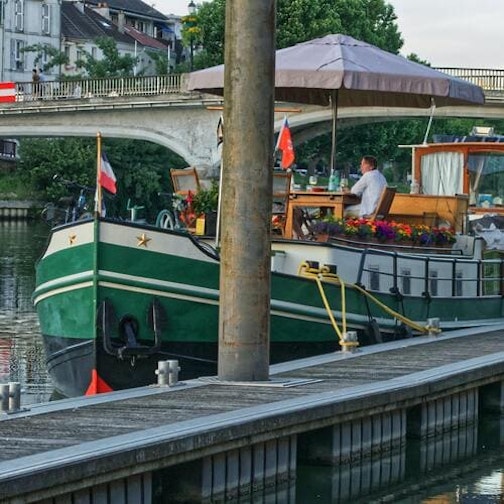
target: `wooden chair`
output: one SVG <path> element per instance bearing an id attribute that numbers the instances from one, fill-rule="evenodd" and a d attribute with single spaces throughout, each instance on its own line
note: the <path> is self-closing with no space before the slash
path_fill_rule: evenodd
<path id="1" fill-rule="evenodd" d="M 194 194 L 199 191 L 200 185 L 198 174 L 194 166 L 189 168 L 181 169 L 171 169 L 170 174 L 172 182 L 173 190 L 176 193 L 186 196 L 189 191 Z"/>
<path id="2" fill-rule="evenodd" d="M 273 203 L 272 212 L 272 232 L 284 236 L 284 232 L 286 219 L 287 209 L 289 201 L 289 197 L 292 172 L 273 172 L 273 184 L 272 199 Z"/>
<path id="3" fill-rule="evenodd" d="M 368 217 L 371 220 L 384 220 L 388 217 L 390 210 L 397 188 L 395 187 L 385 187 L 382 192 L 379 202 L 374 213 Z"/>

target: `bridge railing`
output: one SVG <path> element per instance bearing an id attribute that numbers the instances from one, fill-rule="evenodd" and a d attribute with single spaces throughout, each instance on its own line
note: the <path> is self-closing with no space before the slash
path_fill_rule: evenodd
<path id="1" fill-rule="evenodd" d="M 436 67 L 437 70 L 470 82 L 479 86 L 487 91 L 504 91 L 504 70 L 500 69 L 482 69 L 460 68 L 455 68 L 445 67 L 447 68 Z"/>
<path id="2" fill-rule="evenodd" d="M 20 82 L 15 84 L 16 94 L 16 101 L 56 100 L 61 99 L 81 99 L 101 97 L 140 96 L 149 96 L 176 93 L 181 93 L 184 74 L 169 74 L 162 76 L 120 77 L 115 78 L 89 79 L 66 81 L 47 81 L 35 83 L 29 82 Z"/>
<path id="3" fill-rule="evenodd" d="M 15 84 L 16 90 L 16 101 L 24 101 L 70 99 L 81 99 L 100 97 L 120 97 L 149 96 L 180 93 L 184 91 L 184 83 L 186 74 L 170 74 L 161 76 L 120 77 L 115 78 L 89 79 L 66 81 L 46 81 L 37 83 L 27 82 L 20 82 Z M 438 67 L 437 70 L 481 86 L 486 91 L 504 91 L 504 70 L 495 69 L 443 68 Z"/>

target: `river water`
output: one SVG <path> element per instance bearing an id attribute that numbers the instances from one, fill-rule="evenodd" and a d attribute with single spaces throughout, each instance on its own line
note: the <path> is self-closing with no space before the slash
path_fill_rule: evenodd
<path id="1" fill-rule="evenodd" d="M 447 434 L 441 438 L 424 442 L 409 442 L 406 449 L 342 468 L 303 466 L 299 467 L 296 481 L 291 484 L 239 502 L 259 504 L 294 504 L 379 503 L 390 502 L 402 504 L 504 503 L 504 418 L 486 417 L 465 430 Z M 0 221 L 0 383 L 15 381 L 22 382 L 22 406 L 51 400 L 52 387 L 45 368 L 45 357 L 37 320 L 31 301 L 34 284 L 34 266 L 44 247 L 49 231 L 44 223 L 8 222 Z M 169 497 L 161 497 L 160 502 L 169 502 Z"/>

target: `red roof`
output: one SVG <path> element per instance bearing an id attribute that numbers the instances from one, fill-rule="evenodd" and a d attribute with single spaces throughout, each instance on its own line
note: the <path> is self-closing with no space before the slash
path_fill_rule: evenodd
<path id="1" fill-rule="evenodd" d="M 166 50 L 167 46 L 161 42 L 129 25 L 124 25 L 124 32 L 133 38 L 139 43 L 144 46 L 162 50 Z"/>

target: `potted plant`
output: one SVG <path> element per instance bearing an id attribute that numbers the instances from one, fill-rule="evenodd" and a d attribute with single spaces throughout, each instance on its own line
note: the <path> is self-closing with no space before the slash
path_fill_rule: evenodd
<path id="1" fill-rule="evenodd" d="M 209 236 L 215 235 L 216 230 L 217 210 L 218 206 L 219 190 L 218 182 L 214 180 L 208 188 L 200 188 L 193 197 L 192 206 L 195 213 L 198 217 L 204 217 L 205 221 L 205 234 Z"/>

